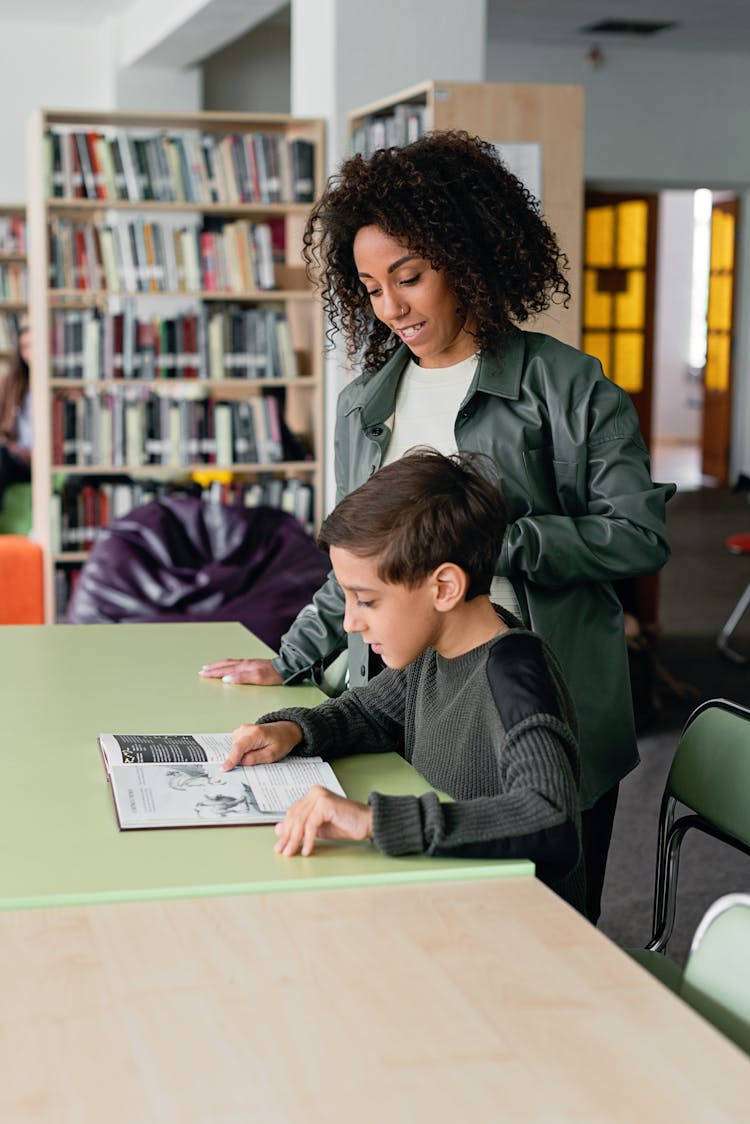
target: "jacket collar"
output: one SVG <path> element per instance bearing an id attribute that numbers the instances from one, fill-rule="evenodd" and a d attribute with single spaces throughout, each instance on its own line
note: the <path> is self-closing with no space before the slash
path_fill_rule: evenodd
<path id="1" fill-rule="evenodd" d="M 479 392 L 511 399 L 519 398 L 524 363 L 525 347 L 524 334 L 520 329 L 514 329 L 495 352 L 482 354 L 467 397 Z M 408 346 L 402 344 L 384 366 L 363 383 L 358 398 L 346 411 L 347 415 L 359 408 L 363 428 L 385 423 L 394 411 L 398 385 L 411 356 Z"/>

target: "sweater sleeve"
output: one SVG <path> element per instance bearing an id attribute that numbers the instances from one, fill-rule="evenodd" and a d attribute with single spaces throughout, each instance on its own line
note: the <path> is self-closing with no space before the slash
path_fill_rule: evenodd
<path id="1" fill-rule="evenodd" d="M 418 798 L 370 794 L 376 847 L 390 855 L 420 853 L 444 857 L 525 858 L 534 861 L 545 880 L 558 879 L 576 867 L 580 854 L 577 761 L 577 743 L 560 701 L 561 695 L 550 674 L 539 639 L 526 633 L 507 638 L 492 650 L 487 666 L 489 686 L 498 716 L 495 751 L 501 791 L 497 794 L 453 803 L 441 802 L 434 792 Z"/>
<path id="2" fill-rule="evenodd" d="M 320 756 L 326 759 L 362 753 L 397 752 L 403 756 L 404 742 L 404 719 L 406 688 L 406 672 L 387 668 L 365 686 L 350 690 L 313 708 L 291 707 L 272 712 L 258 719 L 258 724 L 284 720 L 296 722 L 303 730 L 303 740 L 294 751 L 307 756 Z"/>

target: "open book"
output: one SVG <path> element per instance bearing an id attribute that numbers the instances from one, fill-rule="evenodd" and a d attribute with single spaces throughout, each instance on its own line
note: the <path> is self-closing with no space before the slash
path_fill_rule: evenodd
<path id="1" fill-rule="evenodd" d="M 110 783 L 120 829 L 127 829 L 275 823 L 283 819 L 286 809 L 315 785 L 321 785 L 340 795 L 345 795 L 331 767 L 320 758 L 289 757 L 276 763 L 251 767 L 239 766 L 226 773 L 220 768 L 231 747 L 232 734 L 100 734 L 99 744 Z"/>

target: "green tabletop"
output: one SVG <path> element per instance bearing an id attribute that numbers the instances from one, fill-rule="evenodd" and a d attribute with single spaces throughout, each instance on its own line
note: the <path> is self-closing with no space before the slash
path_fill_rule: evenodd
<path id="1" fill-rule="evenodd" d="M 392 858 L 379 854 L 370 843 L 320 843 L 311 857 L 282 858 L 274 853 L 275 831 L 267 826 L 155 830 L 120 832 L 97 744 L 98 733 L 198 733 L 230 730 L 280 705 L 314 705 L 324 698 L 315 687 L 276 688 L 240 687 L 198 677 L 200 665 L 223 657 L 273 654 L 238 623 L 9 626 L 0 628 L 0 674 L 2 685 L 2 783 L 0 787 L 0 908 L 354 885 L 369 883 L 534 874 L 534 865 L 527 861 L 447 860 L 420 857 Z M 347 794 L 363 801 L 370 791 L 419 794 L 430 787 L 396 754 L 358 756 L 336 762 L 335 770 Z"/>

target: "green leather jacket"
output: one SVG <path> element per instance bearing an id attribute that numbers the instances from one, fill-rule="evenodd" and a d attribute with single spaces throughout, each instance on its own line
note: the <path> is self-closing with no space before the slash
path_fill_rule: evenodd
<path id="1" fill-rule="evenodd" d="M 500 467 L 510 523 L 495 572 L 512 580 L 526 624 L 548 641 L 560 661 L 578 710 L 582 769 L 582 805 L 588 807 L 638 763 L 621 607 L 609 581 L 658 570 L 670 556 L 665 534 L 664 505 L 676 489 L 651 482 L 649 460 L 629 396 L 604 376 L 599 361 L 546 335 L 515 330 L 497 354 L 483 354 L 455 421 L 457 448 L 489 454 Z M 394 412 L 397 387 L 411 353 L 403 345 L 380 371 L 356 378 L 339 395 L 335 441 L 336 501 L 363 483 L 380 465 L 391 434 L 388 422 Z M 342 593 L 333 574 L 284 635 L 275 665 L 287 683 L 318 676 L 326 665 L 345 648 Z M 367 650 L 359 636 L 348 637 L 350 687 L 367 681 Z"/>

